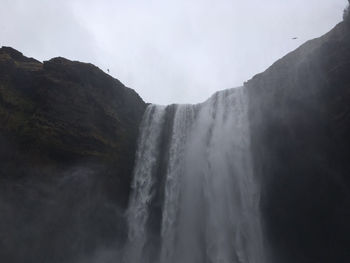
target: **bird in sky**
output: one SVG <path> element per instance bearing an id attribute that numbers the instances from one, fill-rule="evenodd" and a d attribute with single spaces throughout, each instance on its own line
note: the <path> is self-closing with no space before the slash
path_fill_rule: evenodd
<path id="1" fill-rule="evenodd" d="M 298 39 L 298 37 L 293 37 L 292 40 L 294 40 Z"/>
<path id="2" fill-rule="evenodd" d="M 108 74 L 110 71 L 108 68 L 107 70 Z"/>

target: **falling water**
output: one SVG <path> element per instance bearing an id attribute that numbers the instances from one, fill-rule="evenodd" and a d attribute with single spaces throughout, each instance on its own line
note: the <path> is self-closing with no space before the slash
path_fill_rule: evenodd
<path id="1" fill-rule="evenodd" d="M 164 106 L 150 105 L 147 109 L 142 123 L 134 172 L 133 190 L 128 211 L 129 235 L 125 250 L 124 262 L 130 263 L 262 263 L 264 260 L 259 210 L 259 188 L 253 175 L 250 148 L 250 138 L 247 114 L 247 105 L 243 87 L 219 92 L 202 104 L 194 105 L 176 105 Z"/>

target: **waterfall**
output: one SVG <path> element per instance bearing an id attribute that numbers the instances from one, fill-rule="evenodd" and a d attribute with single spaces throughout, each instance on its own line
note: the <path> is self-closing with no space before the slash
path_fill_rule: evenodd
<path id="1" fill-rule="evenodd" d="M 125 247 L 124 263 L 260 263 L 265 262 L 264 258 L 259 206 L 259 186 L 253 174 L 250 146 L 250 138 L 246 96 L 242 87 L 218 92 L 202 104 L 192 105 L 148 106 L 141 125 L 132 188 L 132 193 L 127 214 L 129 229 L 128 241 Z"/>

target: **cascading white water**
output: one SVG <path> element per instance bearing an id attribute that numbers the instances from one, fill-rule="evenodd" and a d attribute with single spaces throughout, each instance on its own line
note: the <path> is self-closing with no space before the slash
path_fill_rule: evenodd
<path id="1" fill-rule="evenodd" d="M 265 262 L 264 257 L 259 208 L 259 189 L 253 174 L 250 147 L 250 138 L 247 114 L 247 105 L 243 87 L 219 92 L 202 104 L 194 105 L 148 106 L 142 123 L 134 172 L 133 190 L 127 215 L 129 227 L 128 243 L 126 244 L 124 262 L 129 263 L 259 263 Z"/>

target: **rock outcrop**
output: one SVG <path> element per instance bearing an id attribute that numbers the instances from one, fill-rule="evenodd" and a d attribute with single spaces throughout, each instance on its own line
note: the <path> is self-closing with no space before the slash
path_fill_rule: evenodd
<path id="1" fill-rule="evenodd" d="M 309 41 L 274 64 L 263 73 L 256 76 L 245 84 L 249 94 L 252 138 L 252 150 L 254 157 L 256 172 L 263 184 L 262 208 L 264 215 L 267 236 L 277 262 L 349 262 L 350 232 L 349 222 L 350 218 L 350 104 L 350 25 L 343 21 L 327 34 L 317 39 Z"/>
<path id="2" fill-rule="evenodd" d="M 61 58 L 55 58 L 42 63 L 34 59 L 23 56 L 20 52 L 8 47 L 2 47 L 0 53 L 0 211 L 2 215 L 0 221 L 0 261 L 5 262 L 68 262 L 93 252 L 100 245 L 115 245 L 125 234 L 123 215 L 128 199 L 139 124 L 146 106 L 142 99 L 132 90 L 91 64 L 76 62 Z"/>

